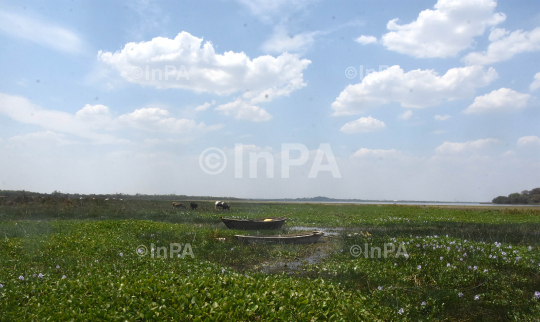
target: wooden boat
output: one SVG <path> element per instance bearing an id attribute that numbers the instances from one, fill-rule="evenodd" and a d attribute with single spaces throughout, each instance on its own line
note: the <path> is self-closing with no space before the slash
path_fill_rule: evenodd
<path id="1" fill-rule="evenodd" d="M 247 220 L 242 220 L 219 217 L 223 222 L 229 229 L 248 230 L 261 230 L 280 229 L 283 225 L 286 219 L 285 217 L 271 217 L 255 219 Z"/>
<path id="2" fill-rule="evenodd" d="M 306 244 L 315 243 L 325 234 L 320 231 L 315 231 L 307 233 L 289 234 L 286 235 L 254 236 L 234 235 L 239 241 L 250 244 L 255 243 L 272 243 L 295 244 Z"/>

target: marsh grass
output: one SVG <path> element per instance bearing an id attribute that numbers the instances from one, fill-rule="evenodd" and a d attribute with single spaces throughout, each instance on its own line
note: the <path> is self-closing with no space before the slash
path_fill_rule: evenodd
<path id="1" fill-rule="evenodd" d="M 540 211 L 528 208 L 521 210 L 489 209 L 476 210 L 401 206 L 250 203 L 232 203 L 231 211 L 215 211 L 211 202 L 199 202 L 199 210 L 172 209 L 170 202 L 153 201 L 87 200 L 49 199 L 45 200 L 3 200 L 0 209 L 0 320 L 84 320 L 245 321 L 308 320 L 331 321 L 537 321 L 540 316 L 540 305 L 534 294 L 540 290 Z M 226 229 L 219 219 L 220 215 L 237 218 L 255 218 L 269 216 L 288 216 L 284 230 L 267 232 L 263 234 L 285 233 L 295 226 L 341 228 L 339 234 L 314 245 L 246 245 L 238 243 L 233 235 L 247 232 Z M 368 258 L 351 256 L 349 250 L 352 245 L 369 245 L 381 247 L 388 242 L 405 244 L 409 257 Z M 195 257 L 153 258 L 137 254 L 137 246 L 167 246 L 171 243 L 190 244 Z M 264 268 L 276 264 L 297 263 L 321 253 L 320 260 L 291 268 L 273 269 L 271 274 Z"/>

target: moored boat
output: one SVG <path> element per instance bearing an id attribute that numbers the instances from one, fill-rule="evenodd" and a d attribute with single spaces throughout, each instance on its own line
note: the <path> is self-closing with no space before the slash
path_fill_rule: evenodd
<path id="1" fill-rule="evenodd" d="M 255 219 L 243 220 L 227 218 L 219 217 L 223 222 L 229 229 L 248 230 L 265 230 L 280 229 L 283 225 L 286 219 L 285 217 L 271 217 Z"/>
<path id="2" fill-rule="evenodd" d="M 325 234 L 320 231 L 312 231 L 314 232 L 293 234 L 279 235 L 256 236 L 234 235 L 239 241 L 250 244 L 255 243 L 272 243 L 295 244 L 306 244 L 317 243 L 320 238 Z"/>

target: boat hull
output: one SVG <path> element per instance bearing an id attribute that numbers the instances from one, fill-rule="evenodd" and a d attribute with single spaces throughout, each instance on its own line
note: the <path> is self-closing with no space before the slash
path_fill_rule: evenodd
<path id="1" fill-rule="evenodd" d="M 271 230 L 280 229 L 283 225 L 286 219 L 287 218 L 267 218 L 273 221 L 264 221 L 264 219 L 244 220 L 240 220 L 225 218 L 221 217 L 221 219 L 226 226 L 230 229 L 245 230 Z"/>
<path id="2" fill-rule="evenodd" d="M 317 231 L 318 232 L 296 234 L 286 235 L 262 236 L 254 236 L 234 235 L 239 241 L 250 244 L 257 243 L 270 243 L 293 244 L 308 244 L 317 243 L 324 234 L 325 233 Z"/>

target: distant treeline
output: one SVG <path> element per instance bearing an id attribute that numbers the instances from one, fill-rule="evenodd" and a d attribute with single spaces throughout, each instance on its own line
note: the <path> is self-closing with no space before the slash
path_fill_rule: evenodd
<path id="1" fill-rule="evenodd" d="M 520 193 L 513 193 L 507 196 L 499 196 L 493 199 L 491 203 L 502 204 L 540 204 L 540 188 L 535 188 L 529 191 L 525 190 Z"/>
<path id="2" fill-rule="evenodd" d="M 77 199 L 84 198 L 107 199 L 105 198 L 114 199 L 112 198 L 127 200 L 168 200 L 172 201 L 191 200 L 238 200 L 238 198 L 205 196 L 193 196 L 169 194 L 170 195 L 156 195 L 138 194 L 132 195 L 120 193 L 112 194 L 78 194 L 62 193 L 58 191 L 55 191 L 49 194 L 47 193 L 41 193 L 25 191 L 0 190 L 0 197 L 13 198 L 25 196 L 28 197 L 41 197 L 64 198 Z"/>

